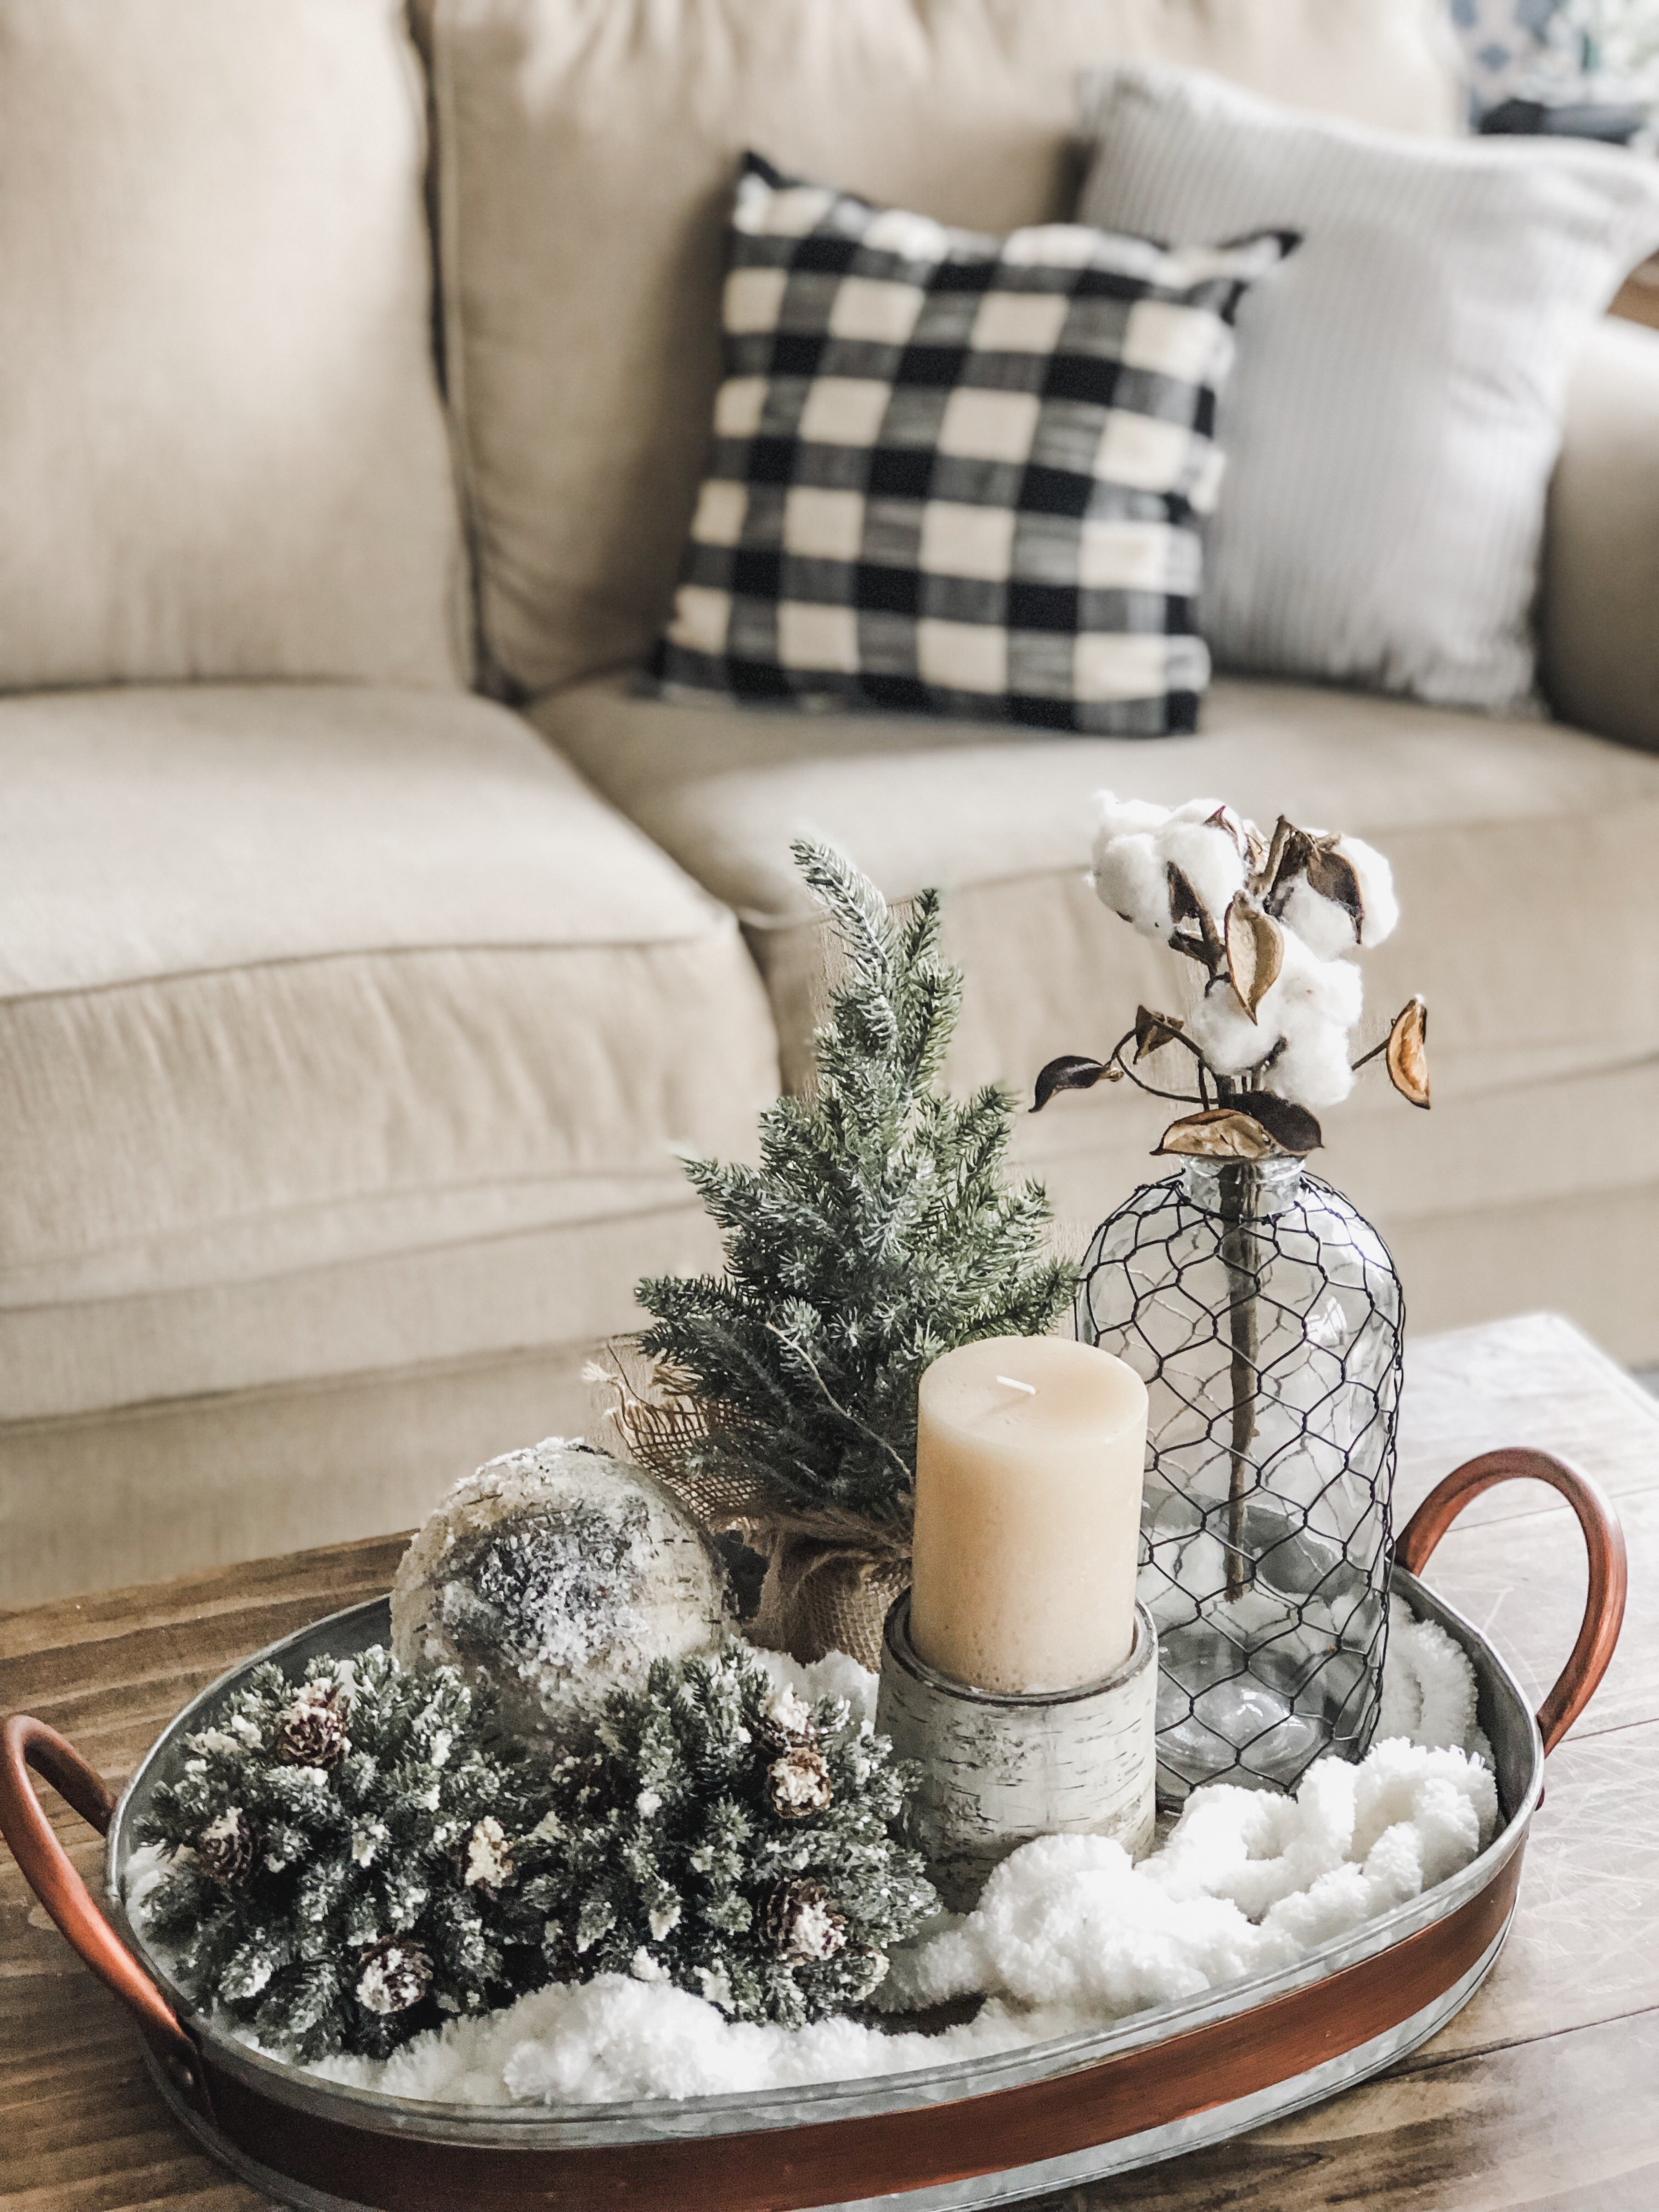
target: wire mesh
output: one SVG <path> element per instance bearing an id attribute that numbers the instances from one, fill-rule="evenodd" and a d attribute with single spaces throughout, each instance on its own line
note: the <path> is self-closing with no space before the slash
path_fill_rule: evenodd
<path id="1" fill-rule="evenodd" d="M 1403 1293 L 1378 1232 L 1340 1194 L 1286 1158 L 1258 1164 L 1189 1159 L 1176 1176 L 1140 1188 L 1097 1231 L 1085 1263 L 1076 1304 L 1076 1334 L 1124 1358 L 1148 1383 L 1150 1414 L 1139 1592 L 1159 1630 L 1158 1787 L 1162 1802 L 1180 1802 L 1197 1784 L 1215 1779 L 1290 1790 L 1322 1753 L 1362 1757 L 1376 1725 L 1387 1635 L 1393 1482 L 1403 1334 Z"/>

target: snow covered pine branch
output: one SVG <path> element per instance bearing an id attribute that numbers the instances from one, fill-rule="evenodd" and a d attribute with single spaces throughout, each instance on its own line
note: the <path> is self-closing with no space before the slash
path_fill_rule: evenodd
<path id="1" fill-rule="evenodd" d="M 1400 915 L 1387 860 L 1356 837 L 1298 828 L 1281 815 L 1270 839 L 1223 802 L 1200 798 L 1173 810 L 1102 793 L 1091 878 L 1101 899 L 1145 936 L 1165 943 L 1205 972 L 1199 1004 L 1184 1018 L 1139 1007 L 1134 1024 L 1102 1060 L 1065 1054 L 1040 1071 L 1032 1111 L 1039 1111 L 1056 1091 L 1121 1079 L 1199 1109 L 1166 1130 L 1159 1151 L 1243 1161 L 1311 1152 L 1323 1141 L 1314 1110 L 1347 1097 L 1358 1069 L 1381 1054 L 1396 1088 L 1415 1106 L 1429 1107 L 1425 1002 L 1415 996 L 1398 1013 L 1383 1044 L 1351 1061 L 1351 1036 L 1362 1014 L 1362 978 L 1348 954 L 1391 935 Z M 1194 1091 L 1150 1081 L 1138 1068 L 1157 1054 L 1161 1071 L 1172 1066 L 1171 1046 L 1183 1050 Z"/>

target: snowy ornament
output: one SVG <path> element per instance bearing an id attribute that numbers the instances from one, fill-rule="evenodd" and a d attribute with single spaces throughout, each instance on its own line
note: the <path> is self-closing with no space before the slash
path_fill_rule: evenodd
<path id="1" fill-rule="evenodd" d="M 393 1646 L 400 1663 L 412 1668 L 448 1664 L 491 1695 L 507 1729 L 556 1749 L 568 1744 L 611 1692 L 641 1689 L 654 1661 L 683 1658 L 714 1646 L 724 1631 L 723 1576 L 710 1547 L 690 1512 L 649 1474 L 584 1445 L 555 1438 L 490 1462 L 458 1485 L 422 1527 L 399 1565 L 392 1595 Z"/>

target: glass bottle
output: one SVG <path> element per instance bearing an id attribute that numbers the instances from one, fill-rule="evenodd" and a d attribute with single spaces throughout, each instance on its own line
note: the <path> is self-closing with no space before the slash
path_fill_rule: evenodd
<path id="1" fill-rule="evenodd" d="M 1158 1715 L 1160 1799 L 1178 1803 L 1198 1784 L 1214 1779 L 1289 1790 L 1322 1753 L 1361 1758 L 1376 1725 L 1387 1632 L 1393 1487 L 1404 1304 L 1394 1265 L 1376 1231 L 1340 1194 L 1285 1156 L 1258 1164 L 1190 1158 L 1170 1178 L 1141 1188 L 1096 1231 L 1076 1302 L 1076 1334 L 1126 1359 L 1149 1385 L 1150 1411 L 1139 1594 L 1156 1621 L 1160 1645 Z"/>

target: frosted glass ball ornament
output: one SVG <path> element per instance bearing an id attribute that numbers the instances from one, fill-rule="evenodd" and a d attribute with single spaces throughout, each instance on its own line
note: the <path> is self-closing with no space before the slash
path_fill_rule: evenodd
<path id="1" fill-rule="evenodd" d="M 493 1698 L 508 1732 L 556 1750 L 569 1743 L 613 1691 L 642 1691 L 654 1661 L 684 1658 L 719 1643 L 726 1628 L 724 1572 L 701 1528 L 684 1506 L 649 1474 L 579 1441 L 553 1437 L 492 1460 L 456 1485 L 421 1528 L 400 1562 L 392 1593 L 392 1650 L 406 1669 L 449 1664 Z"/>

